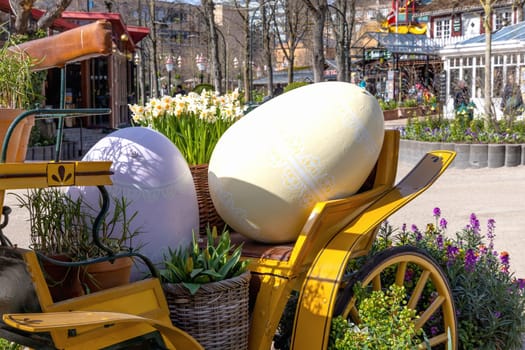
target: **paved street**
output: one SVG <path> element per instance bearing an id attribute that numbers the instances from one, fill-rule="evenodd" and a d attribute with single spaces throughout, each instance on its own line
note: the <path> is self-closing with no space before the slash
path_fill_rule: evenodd
<path id="1" fill-rule="evenodd" d="M 480 221 L 482 229 L 486 231 L 487 220 L 492 217 L 496 222 L 496 236 L 495 241 L 496 249 L 509 251 L 511 259 L 511 266 L 518 277 L 525 277 L 525 256 L 523 252 L 525 245 L 525 232 L 521 226 L 525 209 L 525 166 L 512 167 L 469 169 L 462 169 L 450 168 L 437 181 L 432 187 L 388 219 L 394 226 L 398 227 L 404 222 L 408 224 L 414 224 L 423 229 L 427 223 L 433 223 L 433 207 L 441 208 L 442 215 L 448 222 L 448 232 L 453 233 L 468 225 L 470 213 L 475 213 Z M 411 169 L 411 165 L 401 164 L 398 171 L 398 178 L 402 177 Z"/>

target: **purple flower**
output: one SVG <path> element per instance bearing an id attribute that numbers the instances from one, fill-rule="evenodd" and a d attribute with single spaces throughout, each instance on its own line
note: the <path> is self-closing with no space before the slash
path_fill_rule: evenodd
<path id="1" fill-rule="evenodd" d="M 502 251 L 499 256 L 502 266 L 502 272 L 508 273 L 509 272 L 510 262 L 510 258 L 508 252 L 504 251 Z"/>
<path id="2" fill-rule="evenodd" d="M 437 235 L 436 239 L 436 243 L 439 249 L 443 249 L 443 237 L 440 233 L 439 235 Z"/>
<path id="3" fill-rule="evenodd" d="M 439 227 L 440 225 L 441 229 L 445 229 L 447 228 L 447 224 L 448 224 L 445 218 L 441 218 L 439 223 Z"/>
<path id="4" fill-rule="evenodd" d="M 441 216 L 441 212 L 439 207 L 435 207 L 433 210 L 433 215 L 437 218 Z"/>
<path id="5" fill-rule="evenodd" d="M 439 333 L 439 331 L 438 327 L 434 326 L 433 325 L 430 329 L 430 332 L 432 336 L 434 336 Z"/>
<path id="6" fill-rule="evenodd" d="M 479 221 L 474 213 L 473 212 L 470 216 L 470 225 L 473 231 L 474 232 L 472 233 L 479 234 L 480 226 L 480 225 Z"/>
<path id="7" fill-rule="evenodd" d="M 494 245 L 494 241 L 495 233 L 494 235 L 495 225 L 495 220 L 491 218 L 491 219 L 488 220 L 487 225 L 487 238 L 489 241 L 489 245 L 490 249 L 492 249 Z"/>
<path id="8" fill-rule="evenodd" d="M 494 312 L 494 317 L 496 318 L 500 318 L 501 316 L 501 312 L 497 311 Z"/>
<path id="9" fill-rule="evenodd" d="M 465 269 L 470 272 L 473 271 L 473 270 L 478 259 L 473 249 L 470 248 L 466 251 L 465 256 Z"/>
<path id="10" fill-rule="evenodd" d="M 521 278 L 520 278 L 516 281 L 518 285 L 519 290 L 520 289 L 524 289 L 525 287 L 525 279 Z"/>
<path id="11" fill-rule="evenodd" d="M 459 250 L 456 246 L 450 245 L 448 245 L 447 248 L 447 265 L 449 265 L 449 266 L 453 264 L 455 260 L 457 255 L 459 254 Z"/>
<path id="12" fill-rule="evenodd" d="M 403 223 L 401 229 L 403 233 L 405 233 L 407 229 L 407 224 L 405 223 Z"/>
<path id="13" fill-rule="evenodd" d="M 415 235 L 415 240 L 417 241 L 421 241 L 423 237 L 417 226 L 414 224 L 412 224 L 411 229 L 412 231 Z"/>

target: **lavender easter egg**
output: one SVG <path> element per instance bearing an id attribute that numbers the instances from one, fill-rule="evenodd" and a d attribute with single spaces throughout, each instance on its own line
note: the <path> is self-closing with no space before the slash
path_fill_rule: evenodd
<path id="1" fill-rule="evenodd" d="M 259 106 L 229 128 L 219 141 L 213 152 L 209 165 L 209 187 L 211 198 L 218 212 L 228 225 L 238 232 L 254 240 L 269 243 L 293 242 L 297 237 L 316 202 L 351 196 L 361 187 L 377 161 L 382 145 L 384 133 L 383 113 L 376 99 L 365 90 L 353 84 L 340 82 L 325 82 L 313 84 L 289 91 Z"/>
<path id="2" fill-rule="evenodd" d="M 113 162 L 111 169 L 114 173 L 111 177 L 113 185 L 107 187 L 110 196 L 118 198 L 124 196 L 129 203 L 128 216 L 137 213 L 131 224 L 131 230 L 139 229 L 140 233 L 132 242 L 133 246 L 140 246 L 140 253 L 148 257 L 156 264 L 161 264 L 169 248 L 173 249 L 190 244 L 193 230 L 198 232 L 199 218 L 197 199 L 192 176 L 187 162 L 173 143 L 162 134 L 149 128 L 131 127 L 118 130 L 101 139 L 86 154 L 82 160 L 108 160 Z M 77 187 L 69 189 L 70 193 L 83 195 L 91 206 L 98 207 L 99 193 L 97 187 Z M 141 277 L 136 270 L 133 275 L 136 279 Z"/>

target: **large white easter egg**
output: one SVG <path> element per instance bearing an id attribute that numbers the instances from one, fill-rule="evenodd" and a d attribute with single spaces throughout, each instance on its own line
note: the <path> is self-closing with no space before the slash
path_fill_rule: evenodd
<path id="1" fill-rule="evenodd" d="M 111 169 L 114 173 L 111 177 L 113 185 L 106 187 L 111 197 L 121 198 L 122 195 L 129 201 L 128 216 L 137 213 L 131 224 L 131 230 L 137 229 L 141 232 L 132 242 L 134 247 L 141 246 L 139 252 L 151 259 L 154 264 L 159 264 L 164 261 L 164 256 L 168 251 L 168 247 L 173 249 L 190 244 L 193 230 L 198 233 L 199 217 L 197 198 L 192 176 L 187 162 L 173 143 L 161 133 L 145 127 L 131 127 L 115 131 L 97 142 L 84 156 L 82 160 L 108 160 L 113 162 Z M 68 189 L 72 195 L 82 194 L 91 206 L 98 208 L 99 192 L 96 187 L 77 187 Z M 132 274 L 134 280 L 143 277 L 136 269 Z"/>
<path id="2" fill-rule="evenodd" d="M 254 240 L 270 243 L 294 242 L 316 202 L 345 197 L 355 193 L 364 182 L 378 159 L 384 136 L 383 113 L 376 99 L 365 90 L 353 84 L 340 82 L 325 82 L 313 84 L 289 91 L 259 106 L 229 128 L 219 141 L 213 152 L 209 165 L 209 186 L 210 194 L 217 211 L 228 225 L 238 232 Z"/>

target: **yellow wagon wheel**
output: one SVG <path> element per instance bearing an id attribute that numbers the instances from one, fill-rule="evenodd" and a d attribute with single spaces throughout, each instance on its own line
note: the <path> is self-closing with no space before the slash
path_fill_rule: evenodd
<path id="1" fill-rule="evenodd" d="M 359 311 L 356 306 L 354 292 L 354 286 L 358 281 L 362 288 L 369 289 L 374 291 L 383 290 L 394 284 L 405 287 L 407 304 L 409 308 L 416 310 L 419 317 L 416 321 L 416 329 L 423 329 L 432 349 L 448 349 L 448 343 L 452 344 L 452 349 L 457 349 L 457 322 L 452 294 L 446 277 L 437 263 L 423 250 L 409 246 L 401 246 L 385 250 L 372 257 L 352 278 L 338 296 L 334 311 L 334 316 L 341 315 L 355 323 L 359 323 Z"/>

